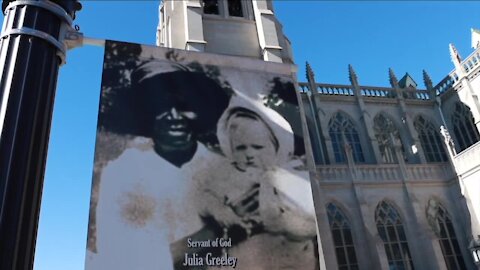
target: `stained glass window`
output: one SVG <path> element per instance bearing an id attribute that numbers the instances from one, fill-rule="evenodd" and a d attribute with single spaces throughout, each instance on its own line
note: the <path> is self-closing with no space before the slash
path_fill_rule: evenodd
<path id="1" fill-rule="evenodd" d="M 345 163 L 346 159 L 344 147 L 345 141 L 351 146 L 353 158 L 355 162 L 365 162 L 365 161 L 358 133 L 351 119 L 344 113 L 338 112 L 330 119 L 329 126 L 329 134 L 331 139 L 334 152 L 335 159 L 337 163 Z"/>
<path id="2" fill-rule="evenodd" d="M 378 114 L 374 119 L 374 130 L 382 160 L 385 163 L 399 163 L 395 151 L 394 145 L 391 139 L 392 134 L 393 138 L 401 142 L 399 133 L 392 120 L 383 114 Z M 402 148 L 403 151 L 403 145 Z"/>
<path id="3" fill-rule="evenodd" d="M 417 130 L 422 148 L 424 152 L 427 162 L 445 162 L 448 160 L 443 144 L 444 144 L 439 134 L 432 123 L 421 116 L 418 116 L 414 122 L 415 129 Z"/>
<path id="4" fill-rule="evenodd" d="M 389 203 L 385 201 L 381 201 L 376 208 L 375 218 L 377 229 L 380 236 L 384 243 L 384 246 L 389 266 L 389 270 L 412 270 L 414 269 L 403 224 L 400 216 L 397 210 Z"/>
<path id="5" fill-rule="evenodd" d="M 427 210 L 427 218 L 433 230 L 437 236 L 439 240 L 440 245 L 448 270 L 462 270 L 467 269 L 464 262 L 459 243 L 458 243 L 451 218 L 447 210 L 440 203 L 433 199 L 430 199 L 428 203 Z"/>
<path id="6" fill-rule="evenodd" d="M 458 101 L 455 105 L 455 109 L 452 115 L 452 119 L 453 129 L 455 135 L 456 141 L 455 141 L 460 151 L 465 149 L 479 141 L 480 137 L 479 133 L 474 123 L 474 119 L 469 107 Z"/>
<path id="7" fill-rule="evenodd" d="M 334 203 L 329 203 L 327 206 L 327 213 L 334 244 L 335 252 L 339 269 L 346 270 L 357 270 L 358 266 L 357 259 L 349 222 L 341 210 Z"/>

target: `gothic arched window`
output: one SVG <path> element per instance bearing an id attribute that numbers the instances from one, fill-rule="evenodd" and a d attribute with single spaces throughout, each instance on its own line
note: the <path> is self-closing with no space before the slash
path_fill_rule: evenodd
<path id="1" fill-rule="evenodd" d="M 332 203 L 327 204 L 327 213 L 331 231 L 333 238 L 333 242 L 337 259 L 338 267 L 340 269 L 349 270 L 358 269 L 358 264 L 353 241 L 350 227 L 349 223 L 347 219 L 339 207 Z"/>
<path id="2" fill-rule="evenodd" d="M 441 248 L 448 270 L 462 270 L 466 268 L 459 244 L 456 236 L 450 216 L 448 212 L 443 206 L 442 204 L 433 199 L 430 199 L 426 211 L 427 219 L 432 229 L 438 237 Z"/>
<path id="3" fill-rule="evenodd" d="M 389 203 L 385 201 L 381 201 L 376 208 L 375 219 L 378 232 L 384 243 L 384 246 L 387 257 L 390 270 L 412 270 L 414 269 L 402 221 L 398 211 Z"/>
<path id="4" fill-rule="evenodd" d="M 455 105 L 455 109 L 452 115 L 452 119 L 453 129 L 455 136 L 457 140 L 459 150 L 461 151 L 465 149 L 479 141 L 480 137 L 479 133 L 474 123 L 474 119 L 469 107 L 458 101 Z"/>
<path id="5" fill-rule="evenodd" d="M 338 112 L 330 119 L 329 124 L 329 134 L 331 138 L 335 157 L 335 161 L 338 163 L 345 163 L 346 159 L 344 147 L 345 141 L 349 144 L 352 149 L 353 158 L 355 162 L 363 162 L 365 161 L 358 133 L 351 119 L 344 113 Z"/>
<path id="6" fill-rule="evenodd" d="M 396 140 L 401 141 L 399 133 L 392 120 L 383 114 L 378 114 L 374 119 L 374 130 L 376 138 L 378 143 L 379 149 L 382 159 L 384 163 L 397 163 L 398 161 L 395 151 L 394 142 L 391 141 L 391 135 Z"/>
<path id="7" fill-rule="evenodd" d="M 420 142 L 426 158 L 427 162 L 445 162 L 448 160 L 443 144 L 442 140 L 439 134 L 432 123 L 421 116 L 419 116 L 415 119 L 414 124 L 415 128 L 419 136 Z"/>

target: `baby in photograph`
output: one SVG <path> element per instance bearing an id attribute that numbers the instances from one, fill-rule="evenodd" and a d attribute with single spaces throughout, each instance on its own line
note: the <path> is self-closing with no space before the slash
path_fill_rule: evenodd
<path id="1" fill-rule="evenodd" d="M 216 166 L 198 173 L 193 182 L 197 184 L 199 215 L 211 217 L 226 230 L 226 237 L 238 238 L 230 228 L 243 228 L 247 238 L 233 246 L 228 252 L 239 258 L 237 269 L 280 269 L 295 261 L 293 256 L 304 256 L 309 253 L 308 259 L 288 269 L 316 269 L 313 239 L 316 235 L 316 221 L 310 184 L 307 171 L 299 171 L 295 169 L 300 163 L 292 159 L 294 144 L 293 132 L 289 123 L 279 114 L 258 101 L 254 101 L 240 94 L 236 95 L 219 121 L 217 128 L 217 134 L 221 148 L 226 157 L 212 163 Z M 239 211 L 235 206 L 244 205 Z"/>
<path id="2" fill-rule="evenodd" d="M 226 157 L 210 163 L 214 167 L 201 171 L 194 176 L 194 181 L 198 186 L 200 215 L 213 217 L 218 224 L 224 228 L 230 228 L 234 226 L 241 226 L 249 235 L 252 228 L 260 225 L 259 214 L 259 202 L 260 182 L 264 187 L 268 183 L 263 180 L 266 171 L 273 168 L 275 159 L 279 146 L 278 141 L 261 117 L 253 111 L 237 105 L 233 107 L 220 119 L 218 127 L 218 135 L 221 148 Z M 242 211 L 234 206 L 242 205 Z"/>

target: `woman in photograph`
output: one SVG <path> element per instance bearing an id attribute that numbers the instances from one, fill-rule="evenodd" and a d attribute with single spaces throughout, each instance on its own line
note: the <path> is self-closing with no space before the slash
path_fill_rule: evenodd
<path id="1" fill-rule="evenodd" d="M 204 134 L 215 131 L 217 122 L 228 105 L 229 97 L 224 89 L 216 82 L 203 73 L 195 72 L 176 62 L 151 60 L 139 65 L 131 74 L 132 84 L 124 102 L 131 105 L 125 108 L 132 116 L 133 120 L 122 135 L 135 136 L 135 140 L 115 159 L 108 162 L 100 176 L 98 202 L 96 208 L 96 240 L 97 254 L 91 258 L 92 269 L 137 269 L 152 270 L 162 266 L 163 270 L 173 269 L 178 257 L 184 258 L 184 251 L 173 254 L 171 244 L 187 236 L 206 231 L 203 223 L 188 195 L 191 184 L 190 172 L 214 154 L 198 139 Z"/>
<path id="2" fill-rule="evenodd" d="M 216 129 L 221 148 L 226 157 L 223 165 L 217 165 L 215 169 L 198 174 L 194 182 L 199 186 L 199 215 L 212 217 L 216 222 L 225 228 L 225 237 L 239 240 L 238 227 L 243 228 L 247 238 L 238 242 L 228 250 L 229 256 L 238 257 L 237 269 L 245 270 L 266 269 L 317 269 L 317 259 L 314 243 L 316 235 L 316 222 L 311 189 L 308 172 L 294 169 L 302 164 L 293 159 L 294 139 L 291 126 L 283 117 L 273 110 L 266 107 L 259 101 L 254 101 L 238 92 L 231 100 L 230 105 L 220 119 Z M 239 211 L 237 205 L 248 205 Z M 245 201 L 245 194 L 254 194 Z M 305 258 L 300 261 L 295 259 L 300 257 Z"/>

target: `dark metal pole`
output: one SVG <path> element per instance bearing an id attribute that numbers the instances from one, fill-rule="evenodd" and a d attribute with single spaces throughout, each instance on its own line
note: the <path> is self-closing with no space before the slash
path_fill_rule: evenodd
<path id="1" fill-rule="evenodd" d="M 0 270 L 33 269 L 33 262 L 47 150 L 58 71 L 66 50 L 62 42 L 63 36 L 71 25 L 76 10 L 80 9 L 80 3 L 75 0 L 65 0 L 49 1 L 45 0 L 9 1 L 3 0 L 2 9 L 5 15 L 0 44 Z"/>

